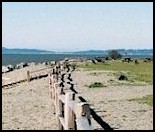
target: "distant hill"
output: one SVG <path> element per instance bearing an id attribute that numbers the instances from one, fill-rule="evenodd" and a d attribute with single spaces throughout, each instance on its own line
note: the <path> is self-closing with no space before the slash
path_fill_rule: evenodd
<path id="1" fill-rule="evenodd" d="M 68 52 L 60 52 L 48 51 L 44 50 L 32 49 L 10 49 L 3 47 L 2 48 L 2 54 L 54 54 L 52 53 L 59 54 L 68 54 L 83 55 L 103 55 L 105 56 L 109 54 L 107 53 L 111 50 L 88 50 L 84 51 Z M 153 56 L 153 49 L 114 49 L 116 50 L 122 55 L 137 55 L 141 56 L 142 55 L 146 55 Z"/>
<path id="2" fill-rule="evenodd" d="M 85 54 L 83 55 L 89 54 L 87 55 L 93 54 L 91 55 L 96 54 L 106 54 L 106 51 L 102 50 L 89 50 L 85 51 L 81 51 L 69 52 L 63 52 L 61 53 L 68 54 Z"/>
<path id="3" fill-rule="evenodd" d="M 119 49 L 121 50 L 118 50 L 119 53 L 123 55 L 141 55 L 139 56 L 144 55 L 148 55 L 153 56 L 153 49 L 131 49 L 125 50 Z"/>
<path id="4" fill-rule="evenodd" d="M 124 49 L 115 49 L 122 55 L 148 55 L 152 56 L 153 54 L 153 49 L 126 49 L 128 50 Z M 65 54 L 83 54 L 84 55 L 88 54 L 91 55 L 89 54 L 94 55 L 108 55 L 108 54 L 110 50 L 88 50 L 86 51 L 71 52 L 62 52 Z"/>
<path id="5" fill-rule="evenodd" d="M 39 50 L 37 49 L 10 49 L 3 47 L 2 48 L 2 54 L 49 54 L 56 53 L 53 51 Z"/>

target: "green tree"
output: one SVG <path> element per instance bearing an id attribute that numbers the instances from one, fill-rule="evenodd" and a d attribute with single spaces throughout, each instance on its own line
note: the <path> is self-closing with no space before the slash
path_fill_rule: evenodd
<path id="1" fill-rule="evenodd" d="M 119 54 L 117 50 L 111 50 L 110 52 L 109 50 L 108 56 L 113 59 L 116 60 L 116 59 L 120 59 L 122 56 L 123 55 Z"/>

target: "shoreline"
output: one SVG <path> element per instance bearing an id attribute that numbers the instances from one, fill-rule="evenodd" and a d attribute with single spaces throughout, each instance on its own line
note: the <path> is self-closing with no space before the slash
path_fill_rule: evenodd
<path id="1" fill-rule="evenodd" d="M 99 57 L 103 57 L 107 55 L 99 54 L 86 54 L 88 55 L 84 54 L 37 54 L 39 55 L 35 54 L 34 55 L 29 54 L 23 55 L 25 54 L 2 54 L 2 66 L 12 65 L 14 66 L 22 62 L 27 63 L 35 62 L 36 63 L 41 63 L 51 61 L 60 61 L 65 59 L 66 58 L 74 59 L 78 58 L 93 59 L 93 58 L 98 56 Z M 150 58 L 153 56 L 151 55 L 126 55 L 128 56 L 124 56 L 122 57 L 138 58 L 144 58 L 148 57 Z M 26 55 L 26 59 L 25 57 Z"/>

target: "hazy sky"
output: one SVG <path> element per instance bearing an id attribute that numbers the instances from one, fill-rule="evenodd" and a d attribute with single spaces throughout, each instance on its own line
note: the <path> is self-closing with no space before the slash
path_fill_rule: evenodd
<path id="1" fill-rule="evenodd" d="M 66 3 L 60 2 L 2 2 L 2 46 L 9 48 L 30 48 L 50 50 L 59 51 L 70 51 L 87 50 L 92 49 L 97 50 L 116 49 L 123 48 L 127 49 L 134 48 L 134 49 L 141 48 L 153 48 L 153 2 L 99 2 L 64 2 Z"/>

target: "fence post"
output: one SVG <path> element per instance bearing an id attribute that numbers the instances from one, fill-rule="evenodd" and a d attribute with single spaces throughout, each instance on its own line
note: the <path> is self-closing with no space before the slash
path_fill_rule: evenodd
<path id="1" fill-rule="evenodd" d="M 30 82 L 30 73 L 28 69 L 27 74 L 27 81 Z"/>
<path id="2" fill-rule="evenodd" d="M 91 126 L 90 113 L 90 108 L 88 103 L 86 102 L 81 102 L 83 103 L 78 103 L 76 106 L 76 116 L 77 130 L 84 130 L 84 126 L 85 128 L 85 130 L 89 130 L 93 128 L 89 127 Z M 78 122 L 79 117 L 80 118 L 81 118 L 85 119 L 83 118 L 84 116 L 86 120 L 85 121 L 87 122 Z M 87 123 L 84 125 L 82 124 Z"/>
<path id="3" fill-rule="evenodd" d="M 59 78 L 59 69 L 57 65 L 56 67 L 56 78 L 57 82 Z"/>
<path id="4" fill-rule="evenodd" d="M 73 130 L 75 126 L 74 125 L 74 115 L 72 110 L 70 109 L 69 104 L 71 100 L 75 100 L 75 93 L 71 92 L 69 92 L 65 94 L 65 109 L 64 114 L 65 112 L 64 116 L 65 120 L 65 130 Z"/>
<path id="5" fill-rule="evenodd" d="M 59 100 L 59 96 L 63 94 L 63 88 L 58 88 L 57 91 L 57 104 L 58 110 L 57 108 L 58 111 L 57 116 L 58 126 L 59 130 L 63 130 L 63 126 L 60 121 L 59 117 L 63 117 L 63 105 L 61 100 Z"/>
<path id="6" fill-rule="evenodd" d="M 52 74 L 55 74 L 55 68 L 53 66 L 52 70 Z"/>
<path id="7" fill-rule="evenodd" d="M 52 96 L 53 94 L 53 98 L 54 110 L 55 114 L 57 114 L 57 105 L 56 101 L 57 93 L 58 83 L 54 83 L 53 86 L 53 90 L 52 94 L 53 92 Z"/>
<path id="8" fill-rule="evenodd" d="M 50 97 L 52 100 L 52 95 L 53 83 L 53 77 L 51 73 L 48 74 L 49 78 L 49 91 Z"/>
<path id="9" fill-rule="evenodd" d="M 62 68 L 64 68 L 62 63 L 60 66 L 61 71 L 65 70 Z"/>
<path id="10" fill-rule="evenodd" d="M 55 86 L 57 85 L 55 85 L 57 82 L 55 78 L 55 74 L 53 75 L 52 73 L 52 85 L 51 89 L 52 87 L 51 93 L 53 105 L 55 106 L 55 97 L 56 87 Z M 55 107 L 54 108 L 55 110 Z"/>

